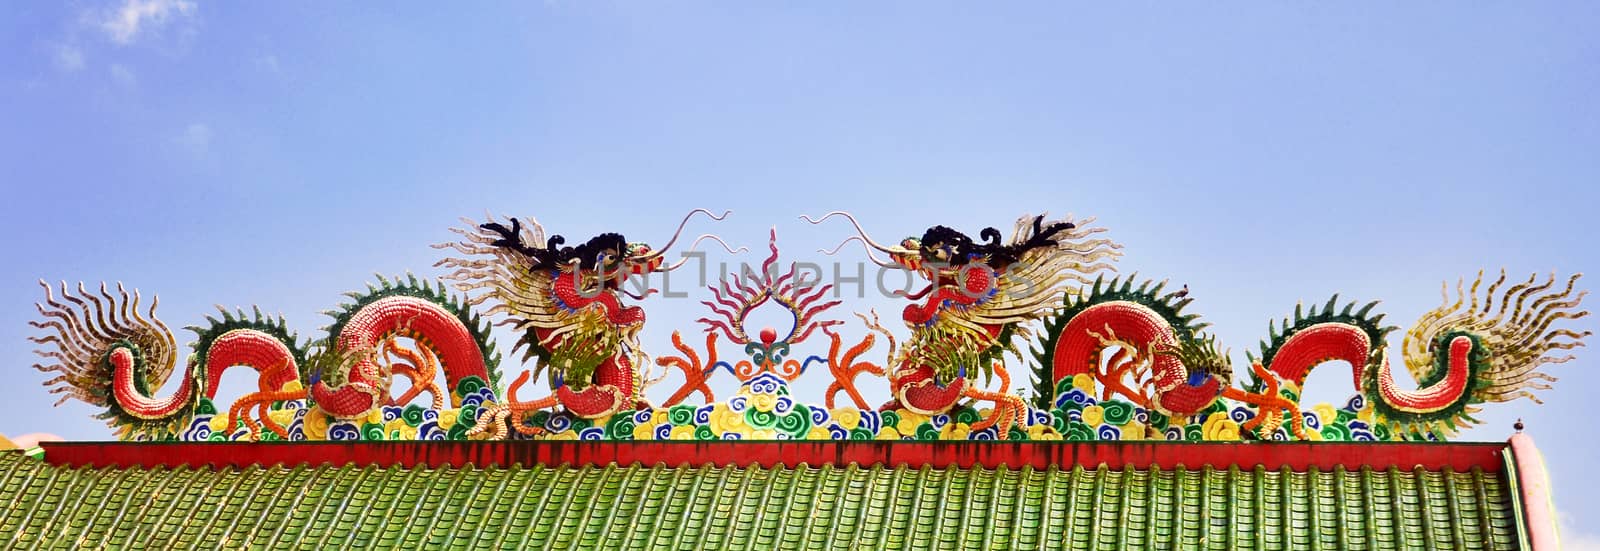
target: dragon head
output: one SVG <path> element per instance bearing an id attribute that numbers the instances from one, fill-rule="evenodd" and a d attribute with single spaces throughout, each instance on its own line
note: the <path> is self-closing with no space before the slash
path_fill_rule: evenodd
<path id="1" fill-rule="evenodd" d="M 868 258 L 881 267 L 907 269 L 935 277 L 941 266 L 959 268 L 975 261 L 1000 270 L 1018 261 L 1029 251 L 1059 245 L 1058 235 L 1076 227 L 1072 222 L 1060 221 L 1046 224 L 1043 215 L 1019 221 L 1017 233 L 1009 244 L 1004 242 L 1000 231 L 993 227 L 985 227 L 979 232 L 980 242 L 960 231 L 943 225 L 937 225 L 927 228 L 920 237 L 908 237 L 895 246 L 883 245 L 869 237 L 851 214 L 836 210 L 818 219 L 801 217 L 808 222 L 816 225 L 833 216 L 840 216 L 849 220 L 858 232 L 830 251 L 822 251 L 830 255 L 835 253 L 850 241 L 859 241 L 868 248 Z M 890 261 L 881 260 L 873 255 L 873 250 L 889 254 Z"/>
<path id="2" fill-rule="evenodd" d="M 616 284 L 628 276 L 675 269 L 688 260 L 687 258 L 671 265 L 665 265 L 664 256 L 678 240 L 690 219 L 696 214 L 705 214 L 714 220 L 720 220 L 728 216 L 726 211 L 719 217 L 703 209 L 696 209 L 685 216 L 674 234 L 660 250 L 644 242 L 630 242 L 620 233 L 601 233 L 576 246 L 563 246 L 567 241 L 563 235 L 551 235 L 543 245 L 526 243 L 521 220 L 514 217 L 509 219 L 510 226 L 491 221 L 477 226 L 494 237 L 488 244 L 496 248 L 519 253 L 530 261 L 529 270 L 551 269 L 565 271 L 595 272 L 610 284 Z M 707 239 L 718 241 L 728 253 L 741 252 L 733 249 L 715 235 L 705 234 L 696 239 L 692 247 Z M 534 236 L 543 234 L 536 224 Z"/>

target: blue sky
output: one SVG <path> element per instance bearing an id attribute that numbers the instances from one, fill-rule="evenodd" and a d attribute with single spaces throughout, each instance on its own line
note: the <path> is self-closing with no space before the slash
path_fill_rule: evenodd
<path id="1" fill-rule="evenodd" d="M 1266 321 L 1337 292 L 1351 299 L 1379 299 L 1395 324 L 1406 325 L 1438 302 L 1439 284 L 1486 269 L 1572 273 L 1600 268 L 1592 236 L 1600 165 L 1600 6 L 1592 3 L 1345 5 L 1158 6 L 1012 5 L 1003 10 L 947 3 L 802 4 L 540 3 L 464 13 L 443 5 L 394 6 L 384 13 L 337 5 L 262 6 L 141 0 L 8 4 L 0 12 L 0 216 L 10 255 L 0 266 L 0 377 L 11 390 L 0 404 L 0 433 L 52 432 L 82 440 L 110 436 L 82 404 L 52 409 L 26 340 L 39 280 L 123 281 L 162 296 L 161 316 L 175 327 L 201 322 L 214 303 L 283 312 L 303 336 L 314 335 L 326 319 L 317 314 L 379 272 L 436 275 L 434 244 L 459 217 L 494 212 L 536 216 L 552 231 L 581 239 L 608 230 L 660 244 L 684 212 L 696 207 L 734 210 L 728 221 L 694 227 L 755 248 L 775 225 L 787 258 L 805 260 L 848 235 L 845 224 L 806 227 L 796 217 L 847 208 L 881 239 L 897 238 L 939 223 L 975 232 L 1037 210 L 1097 216 L 1127 248 L 1121 270 L 1189 285 L 1195 305 L 1237 357 L 1266 335 Z M 1559 507 L 1572 519 L 1600 517 L 1589 469 L 1600 460 L 1587 401 L 1600 385 L 1600 357 L 1580 350 L 1580 360 L 1547 369 L 1562 379 L 1544 401 L 1491 404 L 1468 440 L 1502 440 L 1522 417 L 1548 457 Z M 644 345 L 662 355 L 672 328 L 696 333 L 702 310 L 694 300 L 652 299 Z M 1310 397 L 1337 401 L 1350 393 L 1348 368 L 1324 365 L 1307 386 Z M 870 297 L 849 301 L 835 315 L 875 308 L 891 317 L 899 305 Z M 1593 541 L 1569 527 L 1569 544 Z"/>

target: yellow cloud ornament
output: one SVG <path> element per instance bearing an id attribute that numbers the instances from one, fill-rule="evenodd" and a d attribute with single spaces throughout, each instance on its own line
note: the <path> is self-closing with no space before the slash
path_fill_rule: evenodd
<path id="1" fill-rule="evenodd" d="M 1104 422 L 1104 407 L 1097 405 L 1091 405 L 1084 408 L 1081 413 L 1081 421 L 1090 427 L 1096 427 Z"/>
<path id="2" fill-rule="evenodd" d="M 297 411 L 292 409 L 280 409 L 268 412 L 268 418 L 282 427 L 288 427 L 293 421 Z"/>
<path id="3" fill-rule="evenodd" d="M 1210 441 L 1238 441 L 1240 437 L 1240 428 L 1238 423 L 1229 418 L 1227 414 L 1222 412 L 1211 413 L 1202 426 L 1203 439 Z"/>
<path id="4" fill-rule="evenodd" d="M 951 427 L 948 439 L 955 440 L 967 440 L 970 434 L 970 425 L 963 423 L 952 423 L 951 425 L 947 425 L 947 427 Z"/>
<path id="5" fill-rule="evenodd" d="M 1333 423 L 1337 420 L 1337 410 L 1330 403 L 1320 403 L 1311 409 L 1317 415 L 1319 422 L 1323 427 Z"/>
<path id="6" fill-rule="evenodd" d="M 908 417 L 902 417 L 894 428 L 901 434 L 915 434 L 917 429 L 922 423 L 924 421 Z"/>
<path id="7" fill-rule="evenodd" d="M 1060 440 L 1060 435 L 1049 425 L 1036 424 L 1029 427 L 1028 430 L 1029 438 L 1033 440 Z"/>
<path id="8" fill-rule="evenodd" d="M 1121 440 L 1144 440 L 1146 436 L 1146 430 L 1145 425 L 1137 421 L 1130 420 L 1120 428 Z"/>
<path id="9" fill-rule="evenodd" d="M 861 419 L 861 413 L 859 409 L 844 407 L 846 408 L 838 408 L 830 411 L 830 416 L 842 427 L 846 430 L 853 430 L 859 426 Z"/>
<path id="10" fill-rule="evenodd" d="M 327 419 L 327 415 L 318 407 L 313 407 L 306 412 L 303 422 L 303 430 L 308 440 L 326 440 L 328 425 Z"/>
<path id="11" fill-rule="evenodd" d="M 1097 383 L 1091 374 L 1081 373 L 1073 376 L 1072 381 L 1073 388 L 1083 391 L 1087 395 L 1093 396 L 1097 389 Z"/>
<path id="12" fill-rule="evenodd" d="M 418 432 L 416 428 L 407 424 L 403 418 L 396 418 L 385 425 L 385 433 L 386 437 L 391 436 L 398 440 L 416 440 Z"/>

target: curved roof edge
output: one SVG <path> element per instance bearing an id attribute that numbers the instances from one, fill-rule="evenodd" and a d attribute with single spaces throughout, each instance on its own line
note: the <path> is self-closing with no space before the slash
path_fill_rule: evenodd
<path id="1" fill-rule="evenodd" d="M 1551 493 L 1549 476 L 1542 455 L 1535 445 L 1533 437 L 1520 432 L 1510 437 L 1506 453 L 1506 461 L 1511 471 L 1507 478 L 1514 484 L 1513 503 L 1523 521 L 1525 533 L 1521 539 L 1534 551 L 1556 551 L 1561 549 L 1557 527 L 1557 518 Z"/>
<path id="2" fill-rule="evenodd" d="M 460 442 L 456 441 L 381 443 L 305 442 L 281 443 L 149 443 L 45 442 L 45 461 L 58 466 L 189 466 L 232 467 L 310 464 L 399 466 L 584 465 L 750 466 L 854 465 L 900 466 L 1045 468 L 1051 466 L 1165 467 L 1318 470 L 1403 469 L 1504 472 L 1507 462 L 1508 443 L 1294 443 L 1272 442 L 1222 443 L 1151 442 L 1040 442 L 780 441 L 659 441 L 637 442 L 574 441 L 544 442 Z"/>

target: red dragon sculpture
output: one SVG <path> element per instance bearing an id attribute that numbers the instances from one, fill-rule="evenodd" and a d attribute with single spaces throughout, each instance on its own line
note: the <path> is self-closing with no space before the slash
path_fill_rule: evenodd
<path id="1" fill-rule="evenodd" d="M 910 270 L 929 282 L 921 291 L 897 294 L 916 302 L 905 307 L 901 318 L 913 333 L 898 355 L 891 351 L 890 386 L 895 400 L 883 408 L 902 407 L 928 416 L 949 411 L 962 397 L 996 402 L 995 414 L 974 427 L 977 431 L 999 421 L 1001 434 L 1006 434 L 1012 422 L 1027 413 L 1023 400 L 1009 393 L 1009 376 L 999 358 L 1006 351 L 1021 355 L 1016 343 L 1027 340 L 1031 333 L 1025 325 L 1049 313 L 1068 282 L 1088 282 L 1087 277 L 1112 267 L 1106 262 L 1117 258 L 1119 245 L 1108 239 L 1092 237 L 1105 230 L 1086 226 L 1092 219 L 1075 222 L 1070 218 L 1048 221 L 1044 215 L 1020 217 L 1008 241 L 994 228 L 984 228 L 980 233 L 983 243 L 946 226 L 929 227 L 920 238 L 908 238 L 896 246 L 885 246 L 870 238 L 851 214 L 833 211 L 819 219 L 802 218 L 815 225 L 833 216 L 846 217 L 858 232 L 848 239 L 869 247 L 868 258 L 883 268 Z M 977 389 L 968 379 L 968 373 L 1001 378 L 998 390 Z M 871 250 L 889 254 L 889 260 L 878 259 Z"/>
<path id="2" fill-rule="evenodd" d="M 622 295 L 641 300 L 655 292 L 654 288 L 632 293 L 624 285 L 630 277 L 676 269 L 688 259 L 667 266 L 663 258 L 694 214 L 704 214 L 717 221 L 724 218 L 699 208 L 685 217 L 670 240 L 658 251 L 643 243 L 631 243 L 618 233 L 602 233 L 577 246 L 566 246 L 563 235 L 547 236 L 537 221 L 512 218 L 505 223 L 491 219 L 456 231 L 464 240 L 435 246 L 452 249 L 469 257 L 444 259 L 436 265 L 454 269 L 447 279 L 456 280 L 458 289 L 477 294 L 467 301 L 474 306 L 493 301 L 486 314 L 506 316 L 501 323 L 524 333 L 515 348 L 524 351 L 523 360 L 538 358 L 532 376 L 546 370 L 554 394 L 537 400 L 523 402 L 514 397 L 488 414 L 499 422 L 558 405 L 585 419 L 603 418 L 625 409 L 647 406 L 640 392 L 643 355 L 636 338 L 646 318 L 641 308 L 623 304 Z M 707 234 L 695 240 L 713 239 L 732 252 L 720 238 Z M 483 430 L 502 430 L 486 424 L 478 427 Z M 526 380 L 526 375 L 518 379 L 516 387 Z"/>
<path id="3" fill-rule="evenodd" d="M 312 399 L 314 411 L 340 419 L 364 418 L 381 405 L 406 402 L 422 391 L 433 392 L 436 411 L 443 405 L 431 369 L 442 363 L 453 406 L 459 405 L 458 388 L 469 378 L 478 380 L 475 387 L 496 385 L 498 355 L 487 341 L 487 328 L 458 302 L 426 282 L 381 279 L 365 293 L 350 293 L 355 302 L 335 311 L 326 338 L 303 347 L 287 330 L 283 320 L 222 310 L 222 321 L 211 317 L 206 327 L 189 327 L 199 336 L 176 389 L 165 398 L 152 396 L 178 368 L 178 351 L 172 331 L 154 315 L 158 300 L 152 298 L 148 311 L 141 312 L 141 294 L 136 290 L 130 295 L 119 282 L 115 295 L 102 283 L 97 297 L 80 283 L 75 294 L 62 283 L 59 300 L 45 282 L 45 302 L 37 306 L 43 319 L 30 324 L 49 333 L 29 340 L 50 347 L 37 353 L 52 362 L 34 367 L 57 375 L 45 383 L 55 392 L 107 409 L 103 415 L 124 439 L 172 439 L 193 416 L 202 399 L 213 400 L 224 372 L 239 366 L 257 371 L 257 390 L 238 399 L 229 410 L 227 427 L 241 417 L 254 436 L 262 425 L 280 437 L 287 437 L 286 429 L 265 414 L 274 402 Z M 397 400 L 389 391 L 395 374 L 411 378 L 412 390 Z M 399 346 L 397 338 L 413 339 L 418 351 Z M 395 353 L 419 365 L 388 361 Z M 243 414 L 256 409 L 255 418 Z"/>
<path id="4" fill-rule="evenodd" d="M 1066 294 L 1061 310 L 1047 322 L 1036 374 L 1037 405 L 1047 406 L 1063 383 L 1080 374 L 1093 375 L 1106 391 L 1174 417 L 1191 416 L 1209 408 L 1221 397 L 1256 406 L 1258 412 L 1241 428 L 1264 435 L 1274 433 L 1286 420 L 1294 437 L 1306 439 L 1298 394 L 1312 368 L 1339 359 L 1351 365 L 1354 389 L 1372 401 L 1379 421 L 1400 438 L 1445 438 L 1472 424 L 1477 404 L 1535 397 L 1530 391 L 1544 389 L 1555 379 L 1537 370 L 1540 366 L 1572 359 L 1557 352 L 1579 347 L 1590 332 L 1551 327 L 1557 321 L 1587 316 L 1579 307 L 1586 292 L 1574 292 L 1577 274 L 1558 292 L 1554 274 L 1541 283 L 1535 275 L 1508 287 L 1504 271 L 1479 294 L 1485 280 L 1481 271 L 1468 290 L 1458 283 L 1456 297 L 1422 316 L 1406 334 L 1402 347 L 1406 367 L 1422 387 L 1414 391 L 1398 387 L 1388 360 L 1386 335 L 1397 328 L 1382 326 L 1383 315 L 1372 313 L 1377 303 L 1340 305 L 1336 295 L 1321 307 L 1299 308 L 1280 325 L 1274 323 L 1258 354 L 1249 354 L 1252 383 L 1248 388 L 1231 387 L 1231 365 L 1194 316 L 1180 313 L 1191 300 L 1182 293 L 1161 294 L 1162 284 L 1096 281 L 1092 287 Z M 1103 353 L 1115 350 L 1109 361 L 1102 362 Z"/>

